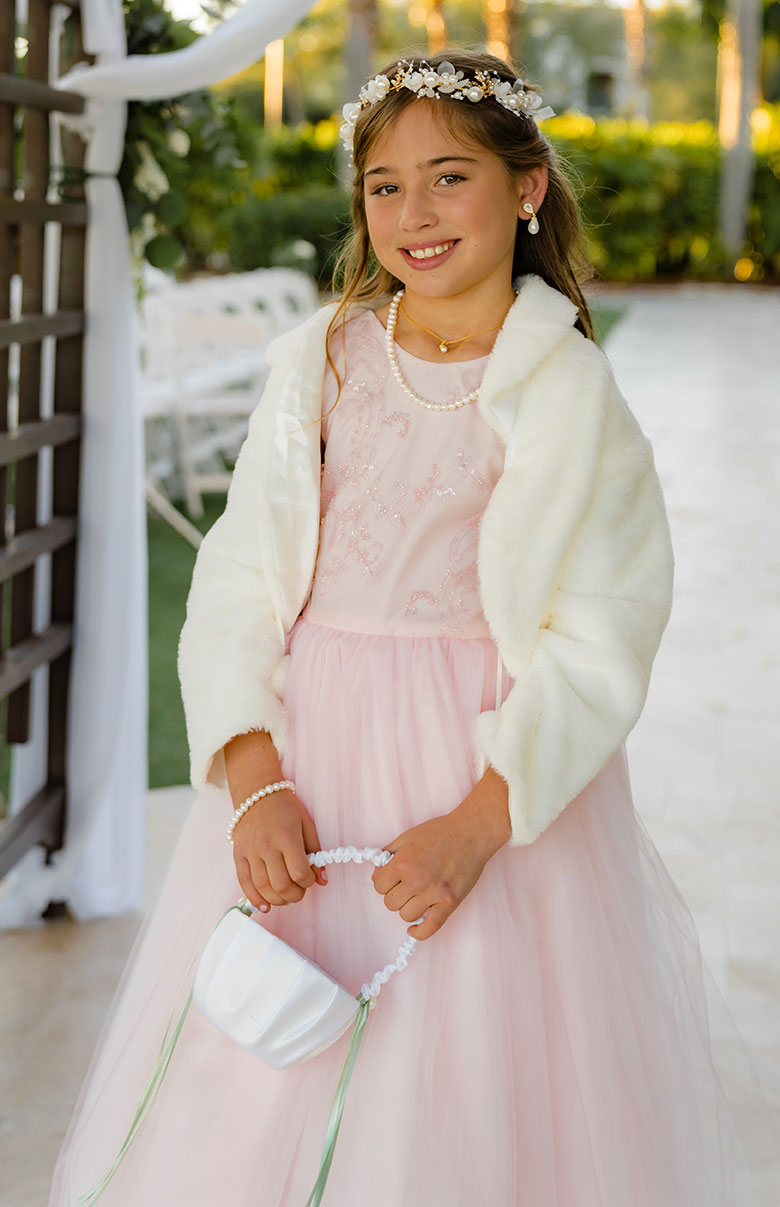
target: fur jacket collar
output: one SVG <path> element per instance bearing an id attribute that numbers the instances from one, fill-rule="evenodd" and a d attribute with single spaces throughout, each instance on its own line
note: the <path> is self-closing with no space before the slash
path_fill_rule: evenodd
<path id="1" fill-rule="evenodd" d="M 476 406 L 506 445 L 505 465 L 481 518 L 477 568 L 484 614 L 513 684 L 501 707 L 480 713 L 474 730 L 477 777 L 491 764 L 507 781 L 513 846 L 532 843 L 603 767 L 637 722 L 646 697 L 652 664 L 672 607 L 673 559 L 668 521 L 651 447 L 619 391 L 606 356 L 573 326 L 578 311 L 569 298 L 530 273 L 516 281 L 519 292 L 490 353 Z M 287 637 L 311 590 L 319 536 L 321 455 L 320 436 L 326 329 L 336 305 L 332 302 L 268 346 L 269 378 L 237 460 L 225 509 L 199 547 L 179 646 L 179 673 L 190 748 L 192 784 L 226 786 L 222 746 L 238 733 L 267 728 L 281 757 L 288 733 L 283 698 Z"/>

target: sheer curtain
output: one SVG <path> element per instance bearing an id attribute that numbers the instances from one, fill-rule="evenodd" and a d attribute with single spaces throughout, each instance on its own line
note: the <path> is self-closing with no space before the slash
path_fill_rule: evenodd
<path id="1" fill-rule="evenodd" d="M 9 875 L 0 902 L 0 927 L 35 926 L 49 900 L 65 900 L 80 920 L 138 909 L 142 903 L 145 793 L 147 788 L 147 558 L 145 516 L 143 427 L 139 407 L 135 315 L 124 208 L 116 175 L 122 158 L 127 101 L 175 96 L 216 82 L 258 61 L 269 42 L 284 36 L 314 6 L 314 0 L 251 0 L 211 32 L 183 50 L 151 56 L 127 56 L 121 0 L 80 0 L 85 52 L 98 57 L 95 66 L 79 65 L 52 83 L 87 97 L 84 115 L 57 119 L 78 129 L 87 142 L 86 167 L 93 175 L 85 184 L 89 216 L 85 274 L 84 423 L 81 459 L 80 514 L 76 588 L 76 623 L 69 719 L 67 787 L 69 810 L 64 848 L 45 866 L 41 847 L 32 848 Z M 12 749 L 10 812 L 41 787 L 45 773 L 45 684 L 39 678 L 33 688 L 36 740 Z M 47 623 L 44 575 L 36 575 L 38 626 Z M 55 29 L 62 16 L 54 7 Z M 56 274 L 56 254 L 49 262 Z"/>

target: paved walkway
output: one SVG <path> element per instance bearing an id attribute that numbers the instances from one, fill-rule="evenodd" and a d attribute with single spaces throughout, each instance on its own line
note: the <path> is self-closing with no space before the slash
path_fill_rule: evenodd
<path id="1" fill-rule="evenodd" d="M 618 382 L 653 445 L 669 513 L 676 563 L 674 607 L 654 668 L 646 707 L 627 744 L 636 805 L 696 920 L 705 959 L 748 1045 L 768 1098 L 780 1115 L 780 658 L 780 290 L 686 284 L 672 289 L 635 291 L 599 290 L 603 302 L 631 305 L 606 345 Z M 778 1199 L 780 1203 L 780 1151 L 778 1155 Z"/>
<path id="2" fill-rule="evenodd" d="M 780 312 L 780 290 L 690 284 L 666 289 L 598 289 L 601 300 L 629 306 L 628 314 L 613 331 L 607 349 L 623 392 L 652 442 L 669 509 L 677 562 L 674 611 L 656 661 L 647 706 L 627 745 L 637 808 L 696 920 L 706 961 L 752 1051 L 769 1100 L 780 1110 L 780 685 Z M 80 926 L 62 919 L 38 931 L 0 936 L 5 958 L 0 987 L 0 1046 L 15 1057 L 0 1072 L 0 1197 L 4 1207 L 45 1207 L 50 1171 L 103 1017 L 140 921 L 139 915 Z M 149 793 L 148 901 L 153 899 L 191 793 L 187 787 Z"/>

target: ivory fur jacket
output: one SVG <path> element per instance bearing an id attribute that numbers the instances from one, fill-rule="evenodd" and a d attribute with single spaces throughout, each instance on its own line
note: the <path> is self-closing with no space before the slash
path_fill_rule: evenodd
<path id="1" fill-rule="evenodd" d="M 531 273 L 514 282 L 519 292 L 492 347 L 476 406 L 506 444 L 505 465 L 480 520 L 478 574 L 483 609 L 493 639 L 514 682 L 501 708 L 480 712 L 475 725 L 476 773 L 480 778 L 489 762 L 507 782 L 512 847 L 532 843 L 601 769 L 634 727 L 645 702 L 652 665 L 672 607 L 673 557 L 668 521 L 650 444 L 618 389 L 607 357 L 574 327 L 578 310 L 568 298 Z M 326 328 L 336 306 L 332 302 L 268 345 L 269 377 L 236 462 L 224 512 L 207 533 L 198 552 L 179 643 L 178 666 L 190 748 L 192 785 L 226 787 L 223 747 L 235 734 L 268 729 L 281 758 L 288 733 L 283 694 L 289 632 L 308 599 L 313 580 L 320 528 L 321 424 Z"/>

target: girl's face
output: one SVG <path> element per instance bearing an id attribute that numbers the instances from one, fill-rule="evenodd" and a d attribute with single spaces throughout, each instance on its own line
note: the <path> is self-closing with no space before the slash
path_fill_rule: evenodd
<path id="1" fill-rule="evenodd" d="M 363 185 L 369 237 L 378 261 L 411 291 L 432 300 L 497 287 L 501 297 L 510 287 L 518 216 L 522 213 L 522 201 L 530 199 L 537 209 L 546 188 L 546 168 L 513 182 L 497 154 L 463 141 L 433 118 L 434 101 L 408 105 L 374 146 L 367 160 Z"/>

